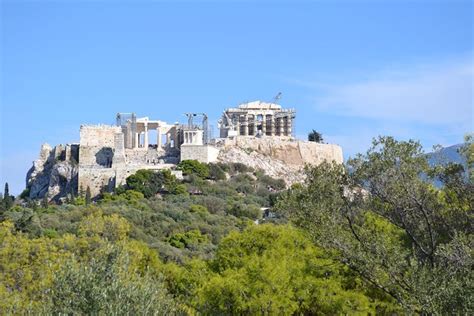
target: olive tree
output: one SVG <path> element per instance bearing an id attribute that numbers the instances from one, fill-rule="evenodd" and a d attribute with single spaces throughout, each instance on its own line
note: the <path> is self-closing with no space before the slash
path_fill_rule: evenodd
<path id="1" fill-rule="evenodd" d="M 346 166 L 326 163 L 306 170 L 306 185 L 293 187 L 278 203 L 278 208 L 296 224 L 309 232 L 316 243 L 326 248 L 335 250 L 340 260 L 365 279 L 397 300 L 407 311 L 433 313 L 466 313 L 473 308 L 474 297 L 471 288 L 474 281 L 472 256 L 473 252 L 472 224 L 474 204 L 472 184 L 459 175 L 464 169 L 450 165 L 439 167 L 430 167 L 419 143 L 414 141 L 399 142 L 390 137 L 380 137 L 374 141 L 368 152 L 349 161 Z M 438 189 L 431 183 L 434 178 L 443 180 L 444 186 Z"/>

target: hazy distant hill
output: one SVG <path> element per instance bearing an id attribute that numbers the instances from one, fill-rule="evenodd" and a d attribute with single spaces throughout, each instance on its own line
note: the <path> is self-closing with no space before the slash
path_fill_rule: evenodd
<path id="1" fill-rule="evenodd" d="M 462 164 L 464 167 L 466 179 L 468 178 L 467 167 L 467 161 L 465 156 L 461 155 L 459 151 L 464 144 L 457 144 L 452 146 L 446 147 L 438 151 L 427 154 L 428 161 L 432 166 L 439 165 L 444 165 L 450 163 L 455 163 Z M 434 184 L 438 187 L 442 186 L 441 182 L 435 180 Z"/>
<path id="2" fill-rule="evenodd" d="M 429 163 L 432 165 L 451 163 L 459 163 L 467 167 L 467 162 L 465 157 L 460 154 L 459 151 L 464 144 L 457 144 L 452 146 L 446 147 L 438 151 L 427 154 Z"/>

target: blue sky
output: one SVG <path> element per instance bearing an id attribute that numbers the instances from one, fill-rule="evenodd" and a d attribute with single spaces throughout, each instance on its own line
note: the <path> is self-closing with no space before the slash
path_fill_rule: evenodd
<path id="1" fill-rule="evenodd" d="M 37 157 L 41 143 L 58 144 L 78 141 L 80 124 L 113 123 L 116 112 L 135 112 L 139 115 L 169 121 L 185 121 L 184 112 L 207 112 L 214 123 L 225 107 L 234 106 L 243 101 L 260 100 L 269 101 L 279 92 L 284 93 L 280 104 L 297 109 L 296 134 L 303 138 L 313 128 L 323 133 L 327 141 L 341 144 L 346 158 L 367 149 L 373 136 L 392 135 L 400 139 L 417 138 L 429 150 L 433 144 L 449 145 L 461 142 L 464 134 L 473 130 L 473 6 L 471 1 L 407 1 L 219 1 L 5 1 L 1 3 L 0 89 L 0 184 L 9 181 L 12 193 L 20 193 L 24 186 L 26 172 Z"/>

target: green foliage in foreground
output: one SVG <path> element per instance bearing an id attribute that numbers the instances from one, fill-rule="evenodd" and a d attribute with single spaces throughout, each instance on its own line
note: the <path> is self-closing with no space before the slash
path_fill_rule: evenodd
<path id="1" fill-rule="evenodd" d="M 306 183 L 295 185 L 284 193 L 285 183 L 241 164 L 210 165 L 207 177 L 196 163 L 186 163 L 191 168 L 184 181 L 178 181 L 168 172 L 157 173 L 141 172 L 124 187 L 87 205 L 85 198 L 80 197 L 65 205 L 16 205 L 1 213 L 0 228 L 0 314 L 167 314 L 211 314 L 228 315 L 281 314 L 329 315 L 340 314 L 470 314 L 473 309 L 473 224 L 474 196 L 473 185 L 462 176 L 462 167 L 455 165 L 429 167 L 417 142 L 398 142 L 390 138 L 379 138 L 369 152 L 350 161 L 348 170 L 339 165 L 324 164 L 307 169 Z M 252 223 L 262 216 L 262 208 L 275 207 L 296 226 L 266 224 L 257 226 Z M 474 153 L 471 140 L 463 152 L 471 158 Z M 434 178 L 445 185 L 438 189 L 431 184 Z M 275 219 L 275 223 L 284 224 L 287 219 Z M 469 166 L 472 177 L 472 158 Z"/>
<path id="2" fill-rule="evenodd" d="M 292 222 L 308 231 L 315 243 L 336 253 L 340 260 L 358 274 L 395 299 L 410 313 L 441 314 L 470 314 L 474 309 L 474 292 L 472 286 L 474 282 L 474 239 L 472 234 L 474 219 L 474 185 L 462 176 L 462 169 L 451 165 L 433 168 L 429 166 L 418 142 L 398 142 L 389 137 L 374 140 L 373 147 L 364 155 L 360 155 L 349 162 L 350 170 L 344 170 L 343 166 L 326 164 L 307 169 L 306 185 L 293 187 L 279 202 L 279 209 L 290 218 Z M 444 186 L 438 190 L 432 184 L 431 178 L 443 180 Z"/>
<path id="3" fill-rule="evenodd" d="M 286 226 L 265 225 L 249 228 L 242 233 L 233 232 L 219 246 L 214 259 L 206 260 L 194 259 L 183 265 L 173 263 L 163 264 L 155 252 L 143 243 L 132 240 L 128 236 L 130 227 L 126 220 L 116 215 L 104 215 L 99 211 L 94 211 L 80 222 L 77 235 L 64 235 L 56 238 L 42 237 L 30 239 L 25 234 L 15 231 L 11 222 L 3 222 L 0 227 L 0 314 L 101 314 L 134 315 L 190 313 L 221 314 L 245 314 L 266 313 L 270 314 L 313 313 L 319 314 L 384 312 L 397 310 L 388 297 L 374 291 L 369 291 L 370 287 L 343 265 L 333 260 L 330 254 L 314 246 L 309 239 L 296 229 Z M 193 232 L 185 238 L 201 238 L 200 234 Z"/>
<path id="4" fill-rule="evenodd" d="M 142 243 L 128 239 L 127 235 L 129 228 L 128 222 L 116 215 L 104 216 L 98 212 L 84 218 L 81 223 L 78 235 L 65 235 L 59 238 L 42 237 L 31 239 L 19 232 L 15 232 L 13 225 L 9 221 L 0 224 L 0 314 L 114 314 L 176 314 L 180 309 L 164 288 L 160 272 L 162 266 L 155 252 Z"/>
<path id="5" fill-rule="evenodd" d="M 314 246 L 308 237 L 297 230 L 288 226 L 276 226 L 269 224 L 250 227 L 242 233 L 233 232 L 220 243 L 215 258 L 207 262 L 193 260 L 182 268 L 175 265 L 168 265 L 168 281 L 172 291 L 184 302 L 202 314 L 229 314 L 233 315 L 276 314 L 288 315 L 295 314 L 363 314 L 396 311 L 396 305 L 391 303 L 391 299 L 379 291 L 370 291 L 370 287 L 343 265 L 332 259 L 330 254 Z"/>

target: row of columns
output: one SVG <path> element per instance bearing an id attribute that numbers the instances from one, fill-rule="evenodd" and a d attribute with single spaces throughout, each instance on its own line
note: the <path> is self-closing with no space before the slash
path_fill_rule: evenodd
<path id="1" fill-rule="evenodd" d="M 290 116 L 281 117 L 275 118 L 274 115 L 271 115 L 270 120 L 270 126 L 267 126 L 267 119 L 265 114 L 262 121 L 261 120 L 262 132 L 263 135 L 267 135 L 267 127 L 269 130 L 269 136 L 282 135 L 287 136 L 291 136 L 292 132 L 292 120 Z M 256 136 L 258 133 L 258 126 L 260 122 L 254 119 L 253 123 L 249 123 L 249 115 L 244 115 L 243 122 L 239 120 L 239 134 L 245 136 L 249 136 L 250 131 L 249 126 L 253 124 L 253 136 Z M 243 132 L 241 132 L 240 126 L 244 127 L 243 128 Z"/>
<path id="2" fill-rule="evenodd" d="M 135 138 L 133 149 L 134 148 L 136 149 L 139 148 L 140 142 L 140 136 L 143 132 L 143 148 L 147 149 L 149 146 L 148 124 L 146 122 L 144 125 L 144 131 L 141 133 L 137 132 L 136 131 L 134 136 Z M 163 146 L 162 141 L 162 135 L 161 130 L 159 125 L 156 129 L 157 135 L 157 142 L 156 142 L 158 149 L 162 147 Z M 171 138 L 171 133 L 167 132 L 169 133 L 166 133 L 166 144 L 170 144 Z"/>

